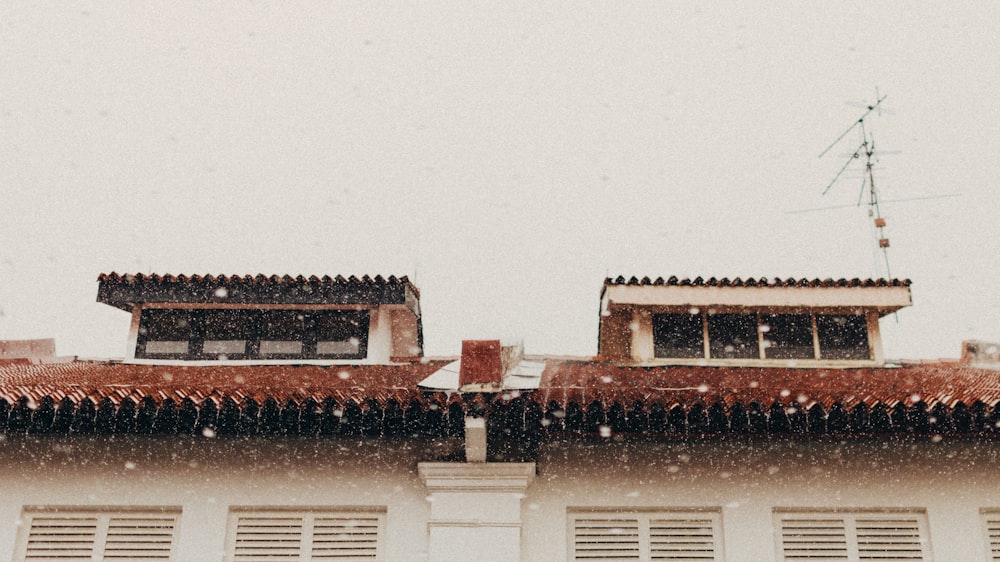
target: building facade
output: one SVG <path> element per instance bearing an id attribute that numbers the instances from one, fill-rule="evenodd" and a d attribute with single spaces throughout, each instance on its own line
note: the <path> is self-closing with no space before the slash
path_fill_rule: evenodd
<path id="1" fill-rule="evenodd" d="M 455 358 L 424 358 L 419 292 L 406 278 L 352 278 L 111 276 L 99 278 L 99 301 L 131 312 L 130 356 L 121 361 L 72 361 L 46 356 L 48 346 L 14 345 L 0 360 L 0 531 L 0 555 L 19 560 L 287 561 L 292 560 L 574 561 L 651 560 L 783 561 L 828 560 L 1000 560 L 1000 375 L 982 342 L 955 362 L 891 362 L 882 355 L 878 319 L 909 304 L 909 282 L 877 280 L 607 280 L 602 291 L 598 355 L 584 358 L 524 356 L 517 342 L 466 341 Z"/>

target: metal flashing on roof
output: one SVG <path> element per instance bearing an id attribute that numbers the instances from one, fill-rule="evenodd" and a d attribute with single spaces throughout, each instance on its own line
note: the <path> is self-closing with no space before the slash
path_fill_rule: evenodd
<path id="1" fill-rule="evenodd" d="M 522 359 L 510 370 L 503 375 L 502 382 L 498 385 L 483 384 L 477 388 L 481 391 L 494 392 L 508 390 L 533 390 L 538 389 L 541 383 L 542 375 L 546 365 L 544 361 L 534 361 Z M 447 391 L 457 391 L 466 389 L 460 384 L 461 358 L 445 365 L 417 384 L 421 389 Z"/>

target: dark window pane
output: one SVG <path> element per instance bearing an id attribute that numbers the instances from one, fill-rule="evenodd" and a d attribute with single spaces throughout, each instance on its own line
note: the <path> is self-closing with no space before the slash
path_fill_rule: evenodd
<path id="1" fill-rule="evenodd" d="M 815 358 L 813 342 L 811 318 L 809 314 L 783 314 L 779 315 L 761 315 L 761 327 L 765 341 L 770 345 L 765 345 L 765 356 L 770 359 L 811 359 Z"/>
<path id="2" fill-rule="evenodd" d="M 207 355 L 217 356 L 221 358 L 243 358 L 247 353 L 248 324 L 252 318 L 252 313 L 248 311 L 230 310 L 209 310 L 204 313 L 205 329 L 204 339 L 202 352 Z"/>
<path id="3" fill-rule="evenodd" d="M 257 335 L 260 341 L 259 346 L 259 352 L 261 356 L 275 357 L 280 356 L 297 356 L 302 354 L 303 348 L 302 344 L 305 331 L 305 317 L 303 311 L 265 311 L 260 313 L 257 326 Z"/>
<path id="4" fill-rule="evenodd" d="M 861 360 L 870 359 L 866 318 L 861 315 L 817 315 L 817 328 L 820 346 L 821 359 L 842 359 Z"/>
<path id="5" fill-rule="evenodd" d="M 325 358 L 364 358 L 367 354 L 367 341 L 369 325 L 369 315 L 367 311 L 329 311 L 313 313 L 316 347 L 316 356 Z"/>
<path id="6" fill-rule="evenodd" d="M 702 318 L 700 314 L 653 314 L 654 355 L 658 358 L 704 358 Z"/>
<path id="7" fill-rule="evenodd" d="M 138 357 L 159 357 L 188 354 L 192 330 L 189 310 L 170 310 L 150 309 L 141 311 L 139 333 L 136 352 Z"/>
<path id="8" fill-rule="evenodd" d="M 250 320 L 247 311 L 231 310 L 211 310 L 205 312 L 205 340 L 223 340 L 246 339 L 247 335 L 247 325 Z"/>
<path id="9" fill-rule="evenodd" d="M 708 324 L 710 347 L 710 354 L 712 358 L 736 358 L 759 359 L 757 332 L 756 314 L 711 314 L 708 317 Z"/>

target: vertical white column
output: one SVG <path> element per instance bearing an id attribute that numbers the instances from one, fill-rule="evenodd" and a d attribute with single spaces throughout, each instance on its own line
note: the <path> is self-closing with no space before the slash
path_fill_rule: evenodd
<path id="1" fill-rule="evenodd" d="M 884 364 L 885 360 L 881 340 L 879 320 L 879 315 L 877 311 L 869 310 L 866 314 L 866 318 L 868 330 L 868 335 L 869 345 L 871 352 L 871 358 L 879 364 Z"/>
<path id="2" fill-rule="evenodd" d="M 392 323 L 391 312 L 384 307 L 380 306 L 371 310 L 370 314 L 369 329 L 367 348 L 367 361 L 375 363 L 389 363 L 392 351 Z"/>
<path id="3" fill-rule="evenodd" d="M 485 422 L 485 418 L 465 417 L 465 450 L 467 462 L 486 462 L 487 458 L 487 444 Z"/>
<path id="4" fill-rule="evenodd" d="M 632 321 L 629 327 L 631 334 L 631 351 L 632 359 L 639 362 L 645 362 L 654 359 L 654 342 L 652 324 L 652 315 L 648 310 L 638 309 L 633 309 Z"/>
<path id="5" fill-rule="evenodd" d="M 132 314 L 128 340 L 128 348 L 125 353 L 124 357 L 128 359 L 135 359 L 135 355 L 139 331 L 140 325 L 140 321 L 142 309 L 142 305 L 133 305 Z"/>
<path id="6" fill-rule="evenodd" d="M 431 514 L 429 524 L 429 562 L 464 562 L 470 560 L 489 562 L 519 562 L 521 547 L 521 501 L 535 474 L 535 463 L 420 463 L 418 467 L 419 475 L 430 492 Z"/>

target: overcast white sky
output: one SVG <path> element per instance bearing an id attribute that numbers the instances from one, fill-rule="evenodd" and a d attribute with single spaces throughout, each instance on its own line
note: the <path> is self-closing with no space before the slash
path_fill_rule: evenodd
<path id="1" fill-rule="evenodd" d="M 878 87 L 889 110 L 870 122 L 882 155 L 875 175 L 884 200 L 962 194 L 958 197 L 885 205 L 893 276 L 912 278 L 914 306 L 883 322 L 889 357 L 958 357 L 961 339 L 1000 339 L 997 185 L 1000 171 L 1000 8 L 997 2 L 927 3 L 620 3 L 543 2 L 382 4 L 334 2 L 5 2 L 0 5 L 0 339 L 55 337 L 60 354 L 123 356 L 129 315 L 95 302 L 99 272 L 409 275 L 422 291 L 426 351 L 436 355 L 458 354 L 462 338 L 521 336 L 529 353 L 595 354 L 600 284 L 608 276 L 882 277 L 864 207 L 795 214 L 788 211 L 855 203 L 861 183 L 857 173 L 820 195 L 860 138 L 853 134 L 821 161 L 816 156 L 861 114 Z"/>

